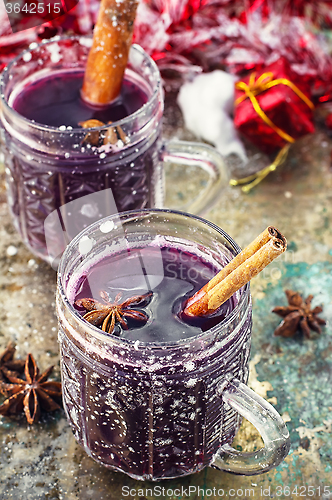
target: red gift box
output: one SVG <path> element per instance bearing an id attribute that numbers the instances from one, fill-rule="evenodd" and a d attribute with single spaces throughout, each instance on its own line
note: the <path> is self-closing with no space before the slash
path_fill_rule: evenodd
<path id="1" fill-rule="evenodd" d="M 241 81 L 236 83 L 235 100 L 235 115 L 234 122 L 237 129 L 261 150 L 266 153 L 272 153 L 306 134 L 314 132 L 313 113 L 314 106 L 310 99 L 309 87 L 297 74 L 293 72 L 285 59 L 281 58 L 279 60 Z"/>

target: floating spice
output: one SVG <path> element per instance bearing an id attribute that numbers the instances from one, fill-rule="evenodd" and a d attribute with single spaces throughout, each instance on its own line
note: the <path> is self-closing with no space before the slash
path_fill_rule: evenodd
<path id="1" fill-rule="evenodd" d="M 98 146 L 100 142 L 100 131 L 98 130 L 92 130 L 94 131 L 89 131 L 84 138 L 83 143 L 84 144 L 90 144 L 94 146 Z M 102 121 L 95 119 L 88 119 L 90 120 L 82 121 L 77 124 L 83 128 L 97 128 L 101 127 L 106 124 Z"/>
<path id="2" fill-rule="evenodd" d="M 110 302 L 108 295 L 105 291 L 101 291 L 100 295 L 104 303 L 102 303 L 92 298 L 83 298 L 75 301 L 75 306 L 82 307 L 88 311 L 83 317 L 86 320 L 93 325 L 100 328 L 105 332 L 111 334 L 114 332 L 115 326 L 118 322 L 123 329 L 128 329 L 126 318 L 130 318 L 136 321 L 147 323 L 148 317 L 146 313 L 132 308 L 131 306 L 142 306 L 146 304 L 147 300 L 152 296 L 152 292 L 149 292 L 143 295 L 135 296 L 129 298 L 122 302 L 120 302 L 122 294 L 118 293 L 115 298 L 114 302 Z"/>
<path id="3" fill-rule="evenodd" d="M 203 316 L 212 314 L 238 290 L 264 269 L 271 262 L 285 251 L 287 247 L 287 242 L 285 237 L 274 226 L 269 226 L 259 235 L 243 250 L 230 261 L 223 269 L 192 297 L 186 302 L 184 310 L 184 315 L 191 316 Z"/>
<path id="4" fill-rule="evenodd" d="M 94 146 L 98 146 L 102 144 L 106 145 L 110 143 L 110 144 L 114 145 L 118 143 L 118 141 L 122 141 L 123 145 L 129 143 L 129 139 L 124 132 L 122 128 L 118 125 L 114 127 L 110 127 L 112 120 L 107 123 L 108 127 L 104 130 L 95 130 L 89 131 L 86 135 L 83 140 L 83 144 L 89 144 Z M 99 128 L 106 125 L 105 123 L 99 120 L 95 119 L 90 119 L 77 124 L 83 128 Z"/>
<path id="5" fill-rule="evenodd" d="M 318 316 L 323 310 L 319 305 L 312 309 L 311 308 L 311 303 L 313 299 L 313 295 L 310 295 L 304 300 L 299 293 L 291 290 L 285 290 L 289 306 L 285 307 L 281 306 L 276 307 L 271 311 L 273 312 L 284 318 L 284 319 L 276 329 L 273 335 L 285 337 L 292 337 L 299 331 L 307 338 L 311 338 L 311 330 L 321 334 L 321 325 L 325 325 L 326 321 Z"/>

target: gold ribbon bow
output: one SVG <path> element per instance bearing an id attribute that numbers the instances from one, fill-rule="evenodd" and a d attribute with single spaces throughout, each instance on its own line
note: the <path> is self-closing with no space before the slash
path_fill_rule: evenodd
<path id="1" fill-rule="evenodd" d="M 270 119 L 264 112 L 257 101 L 256 96 L 264 91 L 281 84 L 286 85 L 292 89 L 296 95 L 302 99 L 307 104 L 310 109 L 314 109 L 314 105 L 310 99 L 294 84 L 290 80 L 283 78 L 273 79 L 273 72 L 268 72 L 264 73 L 255 80 L 256 76 L 255 71 L 250 75 L 248 84 L 242 81 L 236 83 L 235 85 L 236 89 L 241 90 L 245 93 L 236 99 L 235 105 L 238 105 L 246 99 L 249 98 L 256 112 L 268 126 L 269 126 L 281 137 L 289 143 L 295 142 L 295 139 L 288 134 L 273 123 Z M 286 159 L 289 147 L 287 144 L 279 153 L 273 163 L 267 167 L 250 176 L 238 180 L 234 179 L 230 180 L 231 185 L 243 184 L 253 179 L 255 180 L 241 189 L 247 192 L 256 185 L 272 171 L 276 169 Z"/>

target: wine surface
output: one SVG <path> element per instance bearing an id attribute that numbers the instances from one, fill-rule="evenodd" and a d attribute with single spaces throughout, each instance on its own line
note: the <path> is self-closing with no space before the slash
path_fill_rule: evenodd
<path id="1" fill-rule="evenodd" d="M 150 299 L 144 301 L 143 307 L 133 305 L 132 309 L 138 310 L 147 314 L 148 318 L 147 322 L 141 322 L 131 318 L 127 319 L 128 329 L 123 329 L 118 321 L 113 334 L 129 339 L 150 342 L 168 342 L 190 337 L 199 334 L 222 321 L 234 306 L 231 300 L 227 301 L 216 314 L 208 318 L 185 318 L 181 315 L 185 299 L 192 295 L 214 276 L 219 271 L 213 265 L 199 258 L 192 253 L 171 247 L 160 247 L 150 246 L 145 248 L 130 250 L 104 259 L 92 267 L 85 276 L 80 278 L 75 295 L 75 301 L 84 298 L 93 298 L 103 303 L 99 292 L 106 292 L 110 302 L 114 302 L 116 296 L 121 293 L 120 303 L 131 297 L 152 292 Z M 86 312 L 81 306 L 77 308 L 82 315 Z"/>
<path id="2" fill-rule="evenodd" d="M 81 99 L 80 93 L 84 74 L 81 70 L 53 74 L 37 80 L 24 87 L 13 102 L 13 108 L 24 117 L 41 124 L 56 127 L 62 126 L 78 128 L 80 122 L 95 118 L 105 123 L 122 119 L 140 109 L 147 100 L 146 94 L 132 81 L 124 78 L 120 96 L 112 103 L 104 107 L 90 105 Z"/>

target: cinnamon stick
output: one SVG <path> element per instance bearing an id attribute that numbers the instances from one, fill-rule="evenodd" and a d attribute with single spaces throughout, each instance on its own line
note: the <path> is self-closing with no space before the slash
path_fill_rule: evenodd
<path id="1" fill-rule="evenodd" d="M 286 250 L 287 246 L 287 242 L 284 236 L 273 226 L 269 226 L 242 251 L 233 259 L 213 278 L 192 297 L 187 302 L 183 311 L 185 315 L 192 316 L 203 316 L 211 314 L 215 311 L 238 290 L 266 267 L 271 262 Z"/>
<path id="2" fill-rule="evenodd" d="M 129 50 L 132 42 L 133 26 L 136 14 L 137 4 L 137 0 L 101 0 L 100 8 L 96 25 L 94 29 L 93 42 L 88 57 L 81 94 L 83 99 L 88 102 L 95 105 L 104 105 L 110 103 L 119 96 L 125 69 L 127 65 Z"/>

